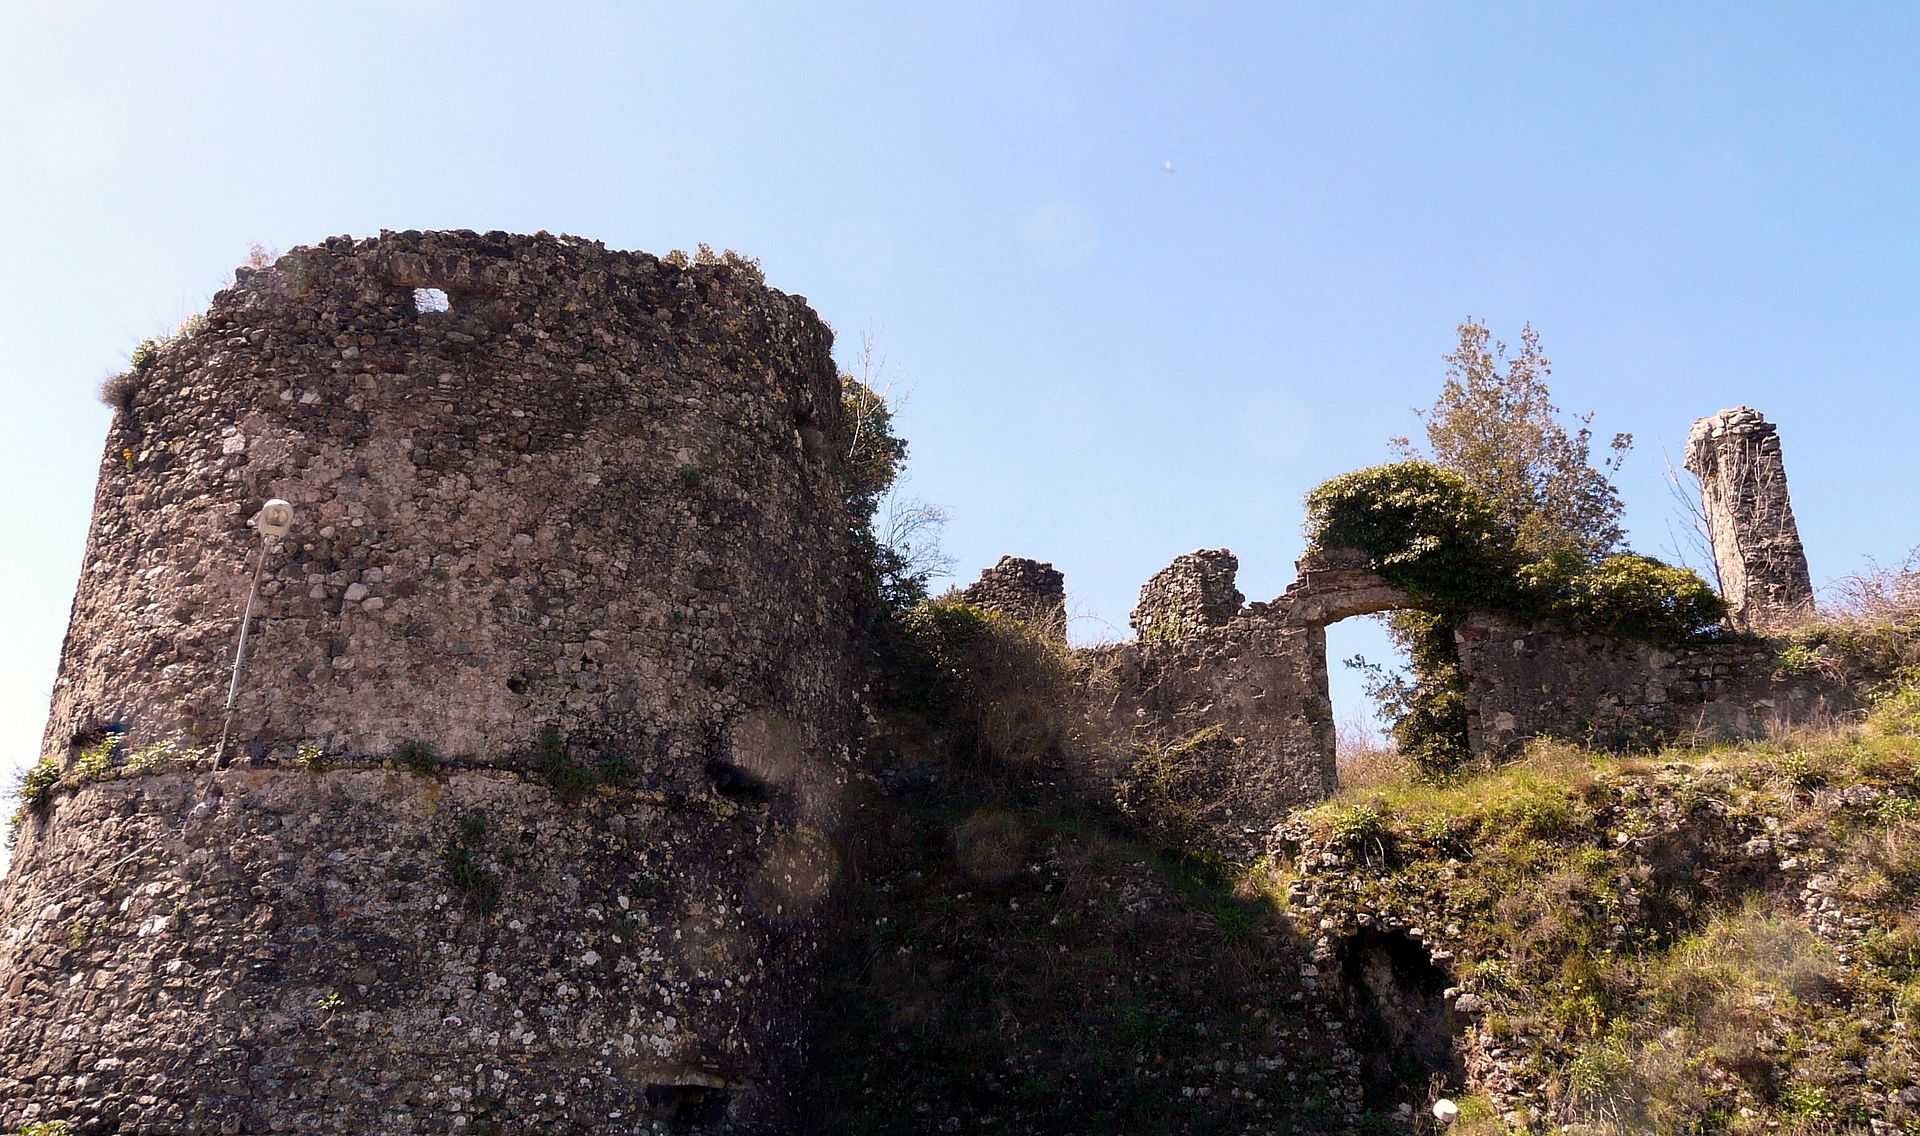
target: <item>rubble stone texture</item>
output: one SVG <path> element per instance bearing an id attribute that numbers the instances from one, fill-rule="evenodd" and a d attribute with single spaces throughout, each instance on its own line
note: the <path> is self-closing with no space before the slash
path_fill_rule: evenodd
<path id="1" fill-rule="evenodd" d="M 43 752 L 66 769 L 65 786 L 26 822 L 0 905 L 0 1131 L 39 1118 L 66 1119 L 80 1132 L 567 1130 L 622 1133 L 677 1119 L 749 1124 L 776 1115 L 799 1032 L 794 1022 L 849 738 L 848 559 L 838 455 L 847 448 L 829 331 L 801 299 L 767 289 L 744 263 L 680 267 L 568 237 L 408 232 L 300 248 L 237 281 L 131 382 L 112 428 Z M 247 520 L 274 496 L 294 504 L 295 529 L 266 552 L 227 769 L 212 769 L 239 617 L 262 544 Z M 80 752 L 118 736 L 117 760 L 81 768 Z M 612 769 L 614 788 L 555 790 Z M 448 311 L 415 301 L 424 288 L 445 292 Z"/>
<path id="2" fill-rule="evenodd" d="M 1271 820 L 1291 808 L 1323 799 L 1336 788 L 1335 728 L 1326 657 L 1325 625 L 1352 616 L 1406 606 L 1406 597 L 1371 573 L 1362 554 L 1343 553 L 1301 561 L 1299 579 L 1274 601 L 1242 606 L 1233 582 L 1238 560 L 1225 549 L 1183 555 L 1142 588 L 1140 639 L 1111 649 L 1097 672 L 1107 676 L 1114 690 L 1103 703 L 1109 744 L 1120 750 L 1178 746 L 1208 730 L 1218 730 L 1219 743 L 1191 749 L 1188 760 L 1213 766 L 1187 773 L 1189 781 L 1207 786 L 1193 801 L 1209 849 L 1244 861 L 1258 855 Z M 1179 635 L 1148 635 L 1144 628 L 1179 628 Z"/>
<path id="3" fill-rule="evenodd" d="M 1003 556 L 994 566 L 983 571 L 979 580 L 960 592 L 960 598 L 970 605 L 1014 617 L 1032 625 L 1062 643 L 1067 639 L 1064 576 L 1050 564 L 1012 556 Z"/>
<path id="4" fill-rule="evenodd" d="M 565 237 L 408 232 L 297 249 L 217 295 L 204 321 L 161 346 L 124 383 L 101 471 L 95 513 L 42 751 L 63 775 L 50 800 L 28 809 L 0 903 L 0 1132 L 58 1119 L 77 1134 L 790 1131 L 820 901 L 837 875 L 832 835 L 853 761 L 852 566 L 839 457 L 849 442 L 828 330 L 801 299 L 767 289 L 744 261 L 682 266 Z M 1316 552 L 1276 600 L 1243 606 L 1230 551 L 1182 555 L 1143 587 L 1132 643 L 1086 650 L 1084 719 L 1100 740 L 1096 765 L 1055 782 L 1177 791 L 1165 804 L 1213 850 L 1251 861 L 1286 810 L 1329 795 L 1336 779 L 1325 626 L 1413 604 L 1356 552 Z M 1693 731 L 1736 733 L 1859 707 L 1871 679 L 1828 657 L 1788 675 L 1768 642 L 1665 648 L 1474 615 L 1457 628 L 1473 751 L 1495 756 L 1542 732 L 1634 741 Z M 1702 476 L 1723 574 L 1743 627 L 1774 628 L 1811 598 L 1772 427 L 1744 408 L 1697 424 L 1688 462 Z M 961 598 L 1065 635 L 1063 578 L 1049 564 L 1005 557 Z M 261 582 L 229 746 L 222 747 L 229 665 L 256 568 Z M 247 522 L 270 497 L 293 502 L 293 532 L 264 544 Z"/>
<path id="5" fill-rule="evenodd" d="M 1476 613 L 1455 630 L 1466 688 L 1469 749 L 1476 755 L 1498 758 L 1514 754 L 1528 738 L 1549 734 L 1616 748 L 1641 748 L 1677 738 L 1749 738 L 1790 726 L 1836 720 L 1869 704 L 1872 691 L 1888 677 L 1883 667 L 1845 658 L 1829 648 L 1801 672 L 1780 671 L 1778 641 L 1712 642 L 1671 646 L 1520 623 L 1503 616 Z"/>
<path id="6" fill-rule="evenodd" d="M 1787 629 L 1811 617 L 1813 593 L 1804 549 L 1794 519 L 1777 429 L 1752 408 L 1737 407 L 1697 420 L 1691 428 L 1684 466 L 1700 479 L 1704 510 L 1724 595 L 1730 606 L 1729 620 L 1736 629 L 1760 633 Z"/>
<path id="7" fill-rule="evenodd" d="M 1198 550 L 1180 556 L 1154 576 L 1141 589 L 1139 601 L 1130 616 L 1130 624 L 1142 641 L 1174 641 L 1203 628 L 1225 626 L 1240 610 L 1246 599 L 1236 587 L 1238 559 L 1227 549 Z"/>

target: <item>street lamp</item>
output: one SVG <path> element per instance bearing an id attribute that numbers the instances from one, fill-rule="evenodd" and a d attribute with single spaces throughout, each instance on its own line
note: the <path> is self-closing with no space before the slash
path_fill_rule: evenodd
<path id="1" fill-rule="evenodd" d="M 215 757 L 215 768 L 224 768 L 227 763 L 227 750 L 231 725 L 236 707 L 238 686 L 245 657 L 252 613 L 269 545 L 272 540 L 285 537 L 290 531 L 295 516 L 291 503 L 281 499 L 269 499 L 249 523 L 261 534 L 262 540 L 237 642 L 224 715 L 221 739 Z"/>

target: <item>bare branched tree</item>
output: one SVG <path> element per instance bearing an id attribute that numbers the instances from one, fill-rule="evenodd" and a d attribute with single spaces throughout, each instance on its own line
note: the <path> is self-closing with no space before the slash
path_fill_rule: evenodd
<path id="1" fill-rule="evenodd" d="M 1676 563 L 1692 568 L 1714 581 L 1715 590 L 1724 593 L 1724 584 L 1720 577 L 1718 560 L 1714 552 L 1711 529 L 1704 510 L 1704 488 L 1696 474 L 1673 463 L 1669 452 L 1662 448 L 1667 489 L 1675 512 L 1681 518 L 1679 527 L 1670 519 L 1668 523 L 1669 549 Z"/>
<path id="2" fill-rule="evenodd" d="M 1890 625 L 1910 623 L 1920 618 L 1920 548 L 1915 548 L 1891 565 L 1882 565 L 1870 559 L 1867 571 L 1842 577 L 1823 588 L 1820 606 L 1824 615 L 1830 618 L 1872 625 Z"/>
<path id="3" fill-rule="evenodd" d="M 948 577 L 957 558 L 940 548 L 939 539 L 949 518 L 946 510 L 917 498 L 904 497 L 897 492 L 890 492 L 881 507 L 876 533 L 882 546 L 892 553 L 895 574 L 906 580 L 915 581 L 922 589 L 932 580 Z"/>

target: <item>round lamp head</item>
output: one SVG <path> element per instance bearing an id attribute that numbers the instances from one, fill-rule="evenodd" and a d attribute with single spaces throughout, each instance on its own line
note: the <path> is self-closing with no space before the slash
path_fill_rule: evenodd
<path id="1" fill-rule="evenodd" d="M 254 524 L 263 536 L 279 538 L 287 535 L 293 522 L 294 512 L 292 505 L 287 501 L 279 499 L 267 500 L 254 520 Z"/>

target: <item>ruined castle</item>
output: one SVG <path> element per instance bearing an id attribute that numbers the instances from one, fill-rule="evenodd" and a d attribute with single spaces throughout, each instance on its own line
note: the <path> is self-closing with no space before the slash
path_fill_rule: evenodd
<path id="1" fill-rule="evenodd" d="M 324 242 L 238 274 L 197 326 L 149 355 L 121 388 L 41 756 L 60 777 L 24 816 L 0 915 L 0 1131 L 57 1118 L 86 1133 L 469 1131 L 481 1116 L 511 1131 L 776 1130 L 793 1106 L 819 900 L 834 883 L 833 835 L 849 780 L 861 776 L 849 521 L 838 462 L 850 442 L 828 330 L 802 299 L 769 289 L 739 263 L 682 265 L 564 237 L 411 232 Z M 1110 649 L 1115 691 L 1103 710 L 1116 738 L 1176 738 L 1220 727 L 1208 831 L 1228 855 L 1255 853 L 1285 811 L 1335 787 L 1325 626 L 1413 603 L 1353 555 L 1317 554 L 1272 602 L 1245 603 L 1230 552 L 1183 555 L 1143 588 L 1133 643 Z M 1859 692 L 1831 675 L 1780 675 L 1764 639 L 1671 649 L 1485 616 L 1459 628 L 1473 750 L 1498 755 L 1541 733 L 1752 731 L 1767 721 L 1855 705 Z M 1701 420 L 1690 445 L 1735 626 L 1768 632 L 1805 616 L 1811 599 L 1773 427 L 1745 408 Z M 1052 566 L 1006 558 L 964 595 L 1064 638 L 1064 581 Z M 269 499 L 294 510 L 284 537 L 252 523 Z M 234 642 L 250 610 L 243 667 Z"/>

